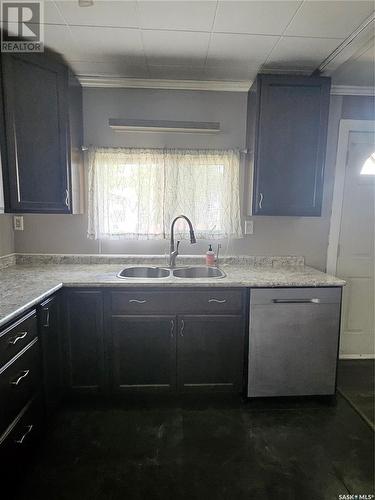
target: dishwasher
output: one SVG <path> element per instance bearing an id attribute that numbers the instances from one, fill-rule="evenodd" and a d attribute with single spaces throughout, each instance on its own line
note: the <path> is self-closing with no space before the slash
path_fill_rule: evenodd
<path id="1" fill-rule="evenodd" d="M 296 288 L 252 289 L 250 296 L 249 341 L 247 397 L 303 396 L 310 395 L 334 395 L 336 388 L 336 374 L 340 328 L 341 300 L 341 288 L 337 287 L 318 288 Z"/>

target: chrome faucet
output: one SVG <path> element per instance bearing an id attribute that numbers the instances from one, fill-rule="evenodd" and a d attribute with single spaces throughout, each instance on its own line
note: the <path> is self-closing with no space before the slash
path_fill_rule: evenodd
<path id="1" fill-rule="evenodd" d="M 176 259 L 179 253 L 178 251 L 180 243 L 180 241 L 177 241 L 176 250 L 174 243 L 174 226 L 177 220 L 181 218 L 185 219 L 189 226 L 190 236 L 190 243 L 192 244 L 196 243 L 196 240 L 193 227 L 191 222 L 189 218 L 184 215 L 179 215 L 172 221 L 171 228 L 170 248 L 169 263 L 169 268 L 174 268 L 176 264 Z"/>

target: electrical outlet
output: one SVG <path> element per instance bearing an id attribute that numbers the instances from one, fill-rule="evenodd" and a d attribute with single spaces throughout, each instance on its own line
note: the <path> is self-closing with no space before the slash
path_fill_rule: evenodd
<path id="1" fill-rule="evenodd" d="M 17 231 L 23 231 L 24 229 L 24 221 L 23 216 L 14 216 L 13 220 L 14 230 Z"/>
<path id="2" fill-rule="evenodd" d="M 250 235 L 253 234 L 254 225 L 253 224 L 253 220 L 246 220 L 245 223 L 245 233 L 246 235 Z"/>

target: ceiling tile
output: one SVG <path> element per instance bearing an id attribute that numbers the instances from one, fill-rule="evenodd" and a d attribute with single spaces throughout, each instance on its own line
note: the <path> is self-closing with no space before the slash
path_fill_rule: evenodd
<path id="1" fill-rule="evenodd" d="M 43 1 L 44 13 L 44 22 L 46 23 L 59 24 L 65 24 L 65 22 L 59 11 L 56 6 L 55 2 L 52 0 L 45 0 Z"/>
<path id="2" fill-rule="evenodd" d="M 117 77 L 140 78 L 149 78 L 149 73 L 146 65 L 137 65 L 127 64 L 122 60 L 114 60 L 110 62 L 101 62 L 69 61 L 74 71 L 77 75 L 94 76 L 108 76 Z"/>
<path id="3" fill-rule="evenodd" d="M 228 67 L 227 66 L 207 67 L 205 73 L 205 77 L 207 80 L 230 81 L 253 81 L 259 71 L 259 65 L 248 66 L 240 65 Z"/>
<path id="4" fill-rule="evenodd" d="M 105 61 L 112 58 L 116 59 L 120 57 L 127 61 L 139 62 L 143 64 L 145 62 L 140 31 L 135 29 L 94 27 L 70 26 L 70 29 L 78 47 L 77 51 L 71 54 L 71 59 L 86 61 Z"/>
<path id="5" fill-rule="evenodd" d="M 214 19 L 216 7 L 216 1 L 209 1 L 142 1 L 138 2 L 140 17 L 141 28 L 156 29 L 189 30 L 196 31 L 210 31 Z"/>
<path id="6" fill-rule="evenodd" d="M 279 39 L 279 36 L 248 35 L 235 34 L 212 34 L 209 46 L 207 65 L 218 66 L 221 64 L 238 65 L 240 62 L 245 63 L 252 63 L 263 62 L 267 57 Z"/>
<path id="7" fill-rule="evenodd" d="M 205 78 L 205 71 L 204 67 L 175 66 L 157 66 L 149 65 L 150 74 L 151 78 L 162 79 L 181 80 L 201 80 Z"/>
<path id="8" fill-rule="evenodd" d="M 154 65 L 177 65 L 200 66 L 204 65 L 205 60 L 208 48 L 209 37 L 209 33 L 204 33 L 177 31 L 147 31 L 142 31 L 144 47 L 147 59 L 149 64 Z"/>
<path id="9" fill-rule="evenodd" d="M 224 1 L 219 0 L 214 27 L 214 32 L 266 34 L 281 35 L 297 10 L 302 2 L 297 1 Z"/>
<path id="10" fill-rule="evenodd" d="M 88 7 L 80 7 L 77 0 L 64 0 L 55 2 L 62 15 L 68 24 L 88 26 L 106 26 L 129 27 L 139 27 L 139 22 L 137 8 L 137 2 L 128 0 L 124 1 L 111 1 L 95 0 L 93 5 Z"/>
<path id="11" fill-rule="evenodd" d="M 346 37 L 358 27 L 374 10 L 374 1 L 310 1 L 304 1 L 304 3 L 285 32 L 286 35 L 323 37 Z"/>
<path id="12" fill-rule="evenodd" d="M 323 60 L 340 44 L 340 40 L 334 39 L 308 38 L 292 37 L 282 37 L 272 52 L 267 62 L 263 67 L 270 68 L 302 69 L 316 69 Z"/>

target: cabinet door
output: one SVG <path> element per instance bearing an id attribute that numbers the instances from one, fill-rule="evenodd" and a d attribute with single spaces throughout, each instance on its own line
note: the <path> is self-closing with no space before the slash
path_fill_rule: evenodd
<path id="1" fill-rule="evenodd" d="M 89 291 L 85 290 L 75 291 L 70 290 L 66 294 L 66 323 L 67 345 L 67 367 L 66 382 L 70 390 L 81 392 L 98 392 L 104 389 L 105 383 L 104 354 L 103 311 L 102 291 Z"/>
<path id="2" fill-rule="evenodd" d="M 43 366 L 43 379 L 45 407 L 48 414 L 57 408 L 60 402 L 63 391 L 62 366 L 62 348 L 60 306 L 60 295 L 55 295 L 42 303 L 38 309 L 39 328 L 42 346 Z"/>
<path id="3" fill-rule="evenodd" d="M 329 104 L 330 79 L 321 77 L 294 77 L 282 75 L 259 75 L 257 85 L 257 100 L 255 137 L 254 170 L 253 215 L 320 216 L 321 210 L 325 154 Z M 254 113 L 254 109 L 249 109 L 249 113 Z"/>
<path id="4" fill-rule="evenodd" d="M 42 54 L 31 54 L 21 56 L 3 55 L 2 62 L 7 150 L 8 159 L 5 191 L 6 197 L 6 211 L 11 212 L 64 213 L 70 212 L 67 144 L 68 134 L 68 103 L 67 99 L 68 77 L 67 67 Z"/>
<path id="5" fill-rule="evenodd" d="M 249 360 L 248 373 L 248 397 L 319 395 L 331 395 L 335 393 L 336 373 L 339 339 L 341 288 L 313 289 L 292 289 L 274 290 L 252 290 L 250 306 Z"/>
<path id="6" fill-rule="evenodd" d="M 175 389 L 176 383 L 176 316 L 113 316 L 112 320 L 113 358 L 113 382 L 115 391 L 144 390 L 161 390 L 170 391 Z"/>
<path id="7" fill-rule="evenodd" d="M 181 391 L 197 391 L 201 390 L 238 392 L 242 389 L 243 364 L 243 352 L 244 336 L 242 316 L 233 315 L 215 316 L 186 316 L 179 317 L 177 362 L 178 370 L 178 386 Z"/>

